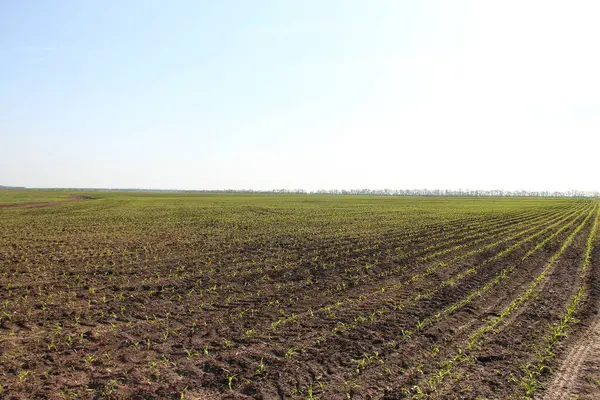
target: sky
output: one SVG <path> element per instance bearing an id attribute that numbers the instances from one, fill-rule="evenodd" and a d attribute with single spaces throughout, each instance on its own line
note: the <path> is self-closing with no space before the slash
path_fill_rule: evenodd
<path id="1" fill-rule="evenodd" d="M 505 0 L 501 1 L 362 0 L 244 1 L 49 0 L 44 2 L 8 0 L 0 2 L 0 184 L 33 187 L 73 187 L 182 189 L 271 189 L 430 188 L 453 189 L 600 190 L 598 147 L 600 129 L 600 1 Z"/>

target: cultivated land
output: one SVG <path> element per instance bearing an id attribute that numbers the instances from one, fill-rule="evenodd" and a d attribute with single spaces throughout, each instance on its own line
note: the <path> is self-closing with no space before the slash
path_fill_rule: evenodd
<path id="1" fill-rule="evenodd" d="M 598 230 L 599 201 L 586 199 L 361 197 L 357 196 L 212 195 L 129 193 L 90 193 L 1 191 L 0 208 L 0 398 L 47 398 L 306 399 L 429 398 L 500 399 L 600 399 L 600 240 Z"/>

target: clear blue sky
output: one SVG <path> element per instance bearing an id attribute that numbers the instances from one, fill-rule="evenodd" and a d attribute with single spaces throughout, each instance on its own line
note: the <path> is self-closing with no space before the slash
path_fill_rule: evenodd
<path id="1" fill-rule="evenodd" d="M 322 1 L 28 1 L 8 0 L 0 2 L 0 184 L 39 187 L 114 187 L 206 189 L 231 188 L 444 188 L 565 189 L 599 190 L 597 138 L 600 134 L 600 3 L 596 1 Z"/>

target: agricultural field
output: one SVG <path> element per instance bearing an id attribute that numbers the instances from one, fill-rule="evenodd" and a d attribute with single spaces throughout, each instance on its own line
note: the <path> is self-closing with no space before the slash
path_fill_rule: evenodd
<path id="1" fill-rule="evenodd" d="M 599 399 L 600 393 L 600 240 L 598 232 L 599 200 L 590 199 L 386 197 L 307 195 L 230 195 L 94 192 L 90 193 L 2 191 L 0 201 L 0 398 L 209 399 Z"/>

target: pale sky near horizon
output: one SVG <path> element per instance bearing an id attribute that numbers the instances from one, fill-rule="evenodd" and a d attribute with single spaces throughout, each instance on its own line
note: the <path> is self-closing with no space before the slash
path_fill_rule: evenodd
<path id="1" fill-rule="evenodd" d="M 299 1 L 89 1 L 59 0 L 41 2 L 9 0 L 0 2 L 0 185 L 47 187 L 159 188 L 169 189 L 378 188 L 441 188 L 557 190 L 600 190 L 600 175 L 597 171 L 600 124 L 600 7 L 599 1 L 484 1 L 385 1 L 315 0 Z"/>

